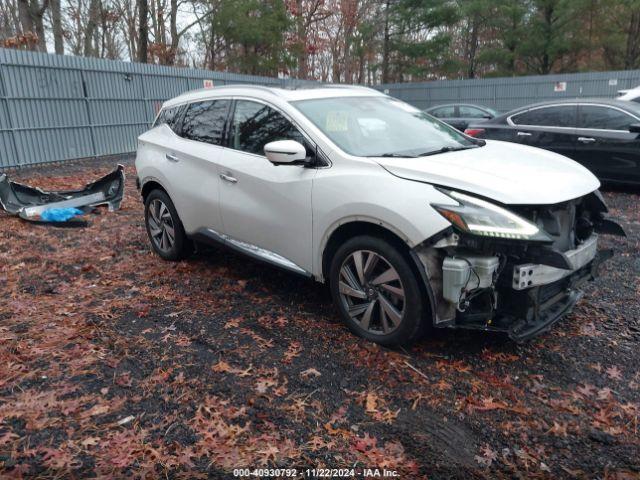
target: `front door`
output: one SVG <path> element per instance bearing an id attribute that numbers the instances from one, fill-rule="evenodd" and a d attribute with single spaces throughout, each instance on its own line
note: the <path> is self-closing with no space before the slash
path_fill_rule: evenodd
<path id="1" fill-rule="evenodd" d="M 618 182 L 640 182 L 640 134 L 629 132 L 629 126 L 640 121 L 622 110 L 602 105 L 580 105 L 579 110 L 578 136 L 575 159 L 587 167 L 600 179 Z"/>
<path id="2" fill-rule="evenodd" d="M 562 104 L 551 106 L 537 107 L 510 117 L 510 121 L 514 126 L 512 137 L 514 142 L 545 149 L 564 155 L 571 158 L 575 152 L 576 136 L 577 108 L 576 104 Z"/>
<path id="3" fill-rule="evenodd" d="M 234 241 L 242 242 L 261 257 L 294 270 L 310 271 L 312 263 L 312 182 L 317 170 L 298 165 L 275 165 L 268 161 L 264 153 L 264 145 L 274 140 L 291 139 L 307 145 L 309 157 L 313 154 L 309 144 L 291 122 L 272 107 L 255 101 L 237 99 L 229 130 L 228 148 L 224 152 L 220 160 L 221 192 L 221 208 L 224 234 Z"/>

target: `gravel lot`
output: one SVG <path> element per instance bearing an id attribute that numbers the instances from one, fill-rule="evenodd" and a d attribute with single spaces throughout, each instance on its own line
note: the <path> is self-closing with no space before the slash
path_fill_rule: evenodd
<path id="1" fill-rule="evenodd" d="M 639 253 L 640 215 L 638 191 L 608 191 L 605 195 L 613 214 L 628 231 L 628 239 L 606 238 L 603 243 L 617 254 L 603 269 L 601 278 L 590 286 L 573 314 L 544 336 L 519 347 L 499 334 L 442 330 L 409 350 L 387 350 L 352 336 L 338 320 L 325 287 L 222 250 L 208 249 L 179 264 L 164 263 L 149 251 L 132 164 L 127 162 L 127 196 L 120 212 L 91 215 L 89 228 L 65 229 L 33 225 L 0 212 L 0 476 L 25 477 L 233 478 L 233 467 L 294 467 L 299 469 L 326 467 L 386 468 L 397 472 L 400 478 L 640 478 L 640 358 Z M 46 188 L 76 188 L 111 169 L 115 163 L 102 161 L 22 171 L 13 177 Z"/>

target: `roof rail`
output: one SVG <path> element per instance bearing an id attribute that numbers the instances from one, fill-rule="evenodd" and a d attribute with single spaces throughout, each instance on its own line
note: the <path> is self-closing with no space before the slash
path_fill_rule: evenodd
<path id="1" fill-rule="evenodd" d="M 275 86 L 271 87 L 262 85 L 250 84 L 245 84 L 239 83 L 237 84 L 229 84 L 211 87 L 200 88 L 186 91 L 179 95 L 179 96 L 201 92 L 210 91 L 216 91 L 222 89 L 235 88 L 239 88 L 237 87 L 256 89 L 273 93 L 277 95 L 277 89 L 282 89 L 282 86 Z"/>
<path id="2" fill-rule="evenodd" d="M 371 90 L 376 92 L 381 93 L 380 91 L 368 86 L 360 85 L 338 84 L 325 84 L 327 85 L 322 85 L 322 87 L 329 88 L 336 88 L 353 89 L 351 88 L 358 89 Z"/>

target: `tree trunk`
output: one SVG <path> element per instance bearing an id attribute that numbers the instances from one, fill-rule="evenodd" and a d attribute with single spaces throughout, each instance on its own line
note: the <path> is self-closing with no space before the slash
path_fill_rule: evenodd
<path id="1" fill-rule="evenodd" d="M 553 19 L 554 9 L 552 5 L 547 5 L 544 10 L 545 28 L 545 42 L 544 51 L 541 58 L 540 73 L 544 75 L 549 74 L 552 66 L 552 62 L 550 56 L 550 49 L 552 41 L 553 29 Z"/>
<path id="2" fill-rule="evenodd" d="M 62 25 L 61 9 L 60 0 L 50 0 L 51 9 L 52 27 L 54 40 L 55 54 L 64 54 L 64 41 Z"/>
<path id="3" fill-rule="evenodd" d="M 640 12 L 636 11 L 630 15 L 629 23 L 629 27 L 627 35 L 627 43 L 626 47 L 624 69 L 634 69 L 640 67 Z"/>
<path id="4" fill-rule="evenodd" d="M 46 11 L 49 5 L 49 0 L 44 0 L 44 1 L 41 7 L 37 0 L 18 0 L 18 6 L 19 16 L 23 34 L 30 32 L 37 35 L 37 44 L 29 47 L 32 49 L 36 49 L 43 52 L 47 52 L 43 18 Z"/>
<path id="5" fill-rule="evenodd" d="M 178 0 L 171 0 L 170 11 L 170 25 L 171 47 L 168 58 L 168 65 L 174 65 L 178 50 L 180 37 L 179 36 L 177 28 Z"/>
<path id="6" fill-rule="evenodd" d="M 303 13 L 303 0 L 296 0 L 296 29 L 298 44 L 297 60 L 298 68 L 298 79 L 307 79 L 307 35 Z"/>
<path id="7" fill-rule="evenodd" d="M 98 55 L 97 46 L 94 41 L 94 37 L 98 24 L 100 12 L 100 0 L 90 0 L 89 15 L 85 30 L 83 51 L 85 57 L 94 56 Z"/>
<path id="8" fill-rule="evenodd" d="M 216 64 L 216 47 L 215 24 L 215 16 L 211 14 L 210 21 L 210 29 L 211 29 L 210 33 L 209 46 L 208 45 L 209 51 L 209 59 L 208 63 L 207 68 L 214 71 Z"/>
<path id="9" fill-rule="evenodd" d="M 478 29 L 479 19 L 477 15 L 474 15 L 471 28 L 470 36 L 468 44 L 467 58 L 468 60 L 467 77 L 470 79 L 474 79 L 476 75 L 476 56 L 478 45 Z"/>
<path id="10" fill-rule="evenodd" d="M 147 63 L 148 51 L 148 0 L 137 0 L 137 6 L 139 14 L 138 43 L 138 61 L 142 63 Z"/>
<path id="11" fill-rule="evenodd" d="M 29 0 L 18 0 L 18 8 L 21 27 L 23 35 L 29 32 L 34 32 L 34 27 L 32 19 L 30 13 L 30 7 Z"/>
<path id="12" fill-rule="evenodd" d="M 382 83 L 384 84 L 389 83 L 389 66 L 390 44 L 390 33 L 389 16 L 390 0 L 387 0 L 385 8 L 384 21 L 383 53 L 382 64 Z"/>

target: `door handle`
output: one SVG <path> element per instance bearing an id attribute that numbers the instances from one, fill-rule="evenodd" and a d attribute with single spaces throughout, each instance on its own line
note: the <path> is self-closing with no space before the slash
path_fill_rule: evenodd
<path id="1" fill-rule="evenodd" d="M 596 139 L 591 137 L 578 137 L 578 141 L 582 143 L 591 143 L 596 142 Z"/>
<path id="2" fill-rule="evenodd" d="M 177 156 L 170 154 L 166 154 L 166 159 L 170 161 L 175 163 L 179 162 L 179 160 Z"/>
<path id="3" fill-rule="evenodd" d="M 524 132 L 518 131 L 517 134 L 517 136 L 527 136 L 527 137 L 532 135 L 532 134 L 528 132 Z"/>
<path id="4" fill-rule="evenodd" d="M 230 183 L 234 183 L 234 184 L 238 182 L 238 180 L 234 177 L 228 174 L 221 174 L 219 175 L 221 179 Z"/>

